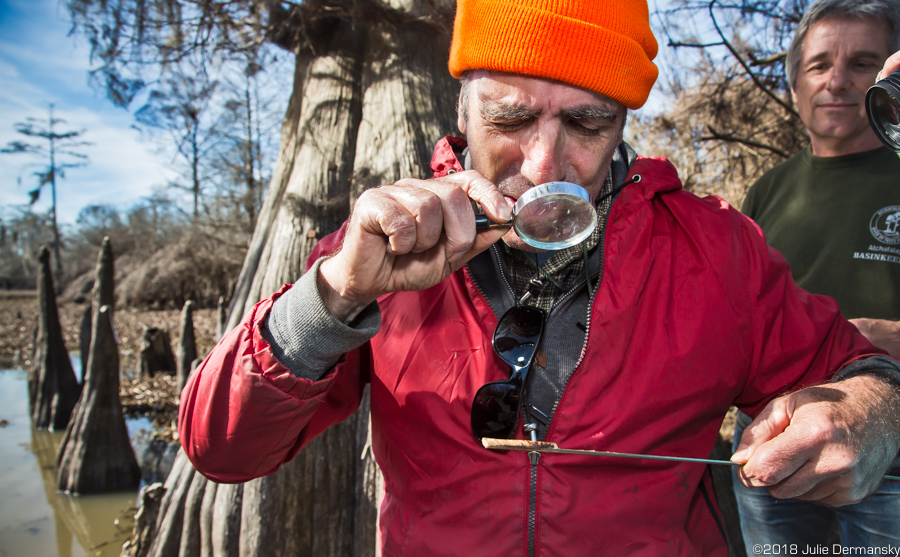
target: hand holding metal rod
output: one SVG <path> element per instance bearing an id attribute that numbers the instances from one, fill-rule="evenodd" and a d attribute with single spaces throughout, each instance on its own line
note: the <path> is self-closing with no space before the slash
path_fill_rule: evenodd
<path id="1" fill-rule="evenodd" d="M 738 463 L 726 460 L 722 460 L 641 454 L 616 452 L 559 448 L 556 443 L 524 440 L 482 438 L 482 443 L 485 448 L 493 450 L 505 450 L 532 451 L 549 453 L 579 455 L 637 459 L 643 459 L 673 461 L 738 466 L 743 466 L 743 463 Z M 899 476 L 884 475 L 884 479 L 896 481 L 900 481 Z"/>

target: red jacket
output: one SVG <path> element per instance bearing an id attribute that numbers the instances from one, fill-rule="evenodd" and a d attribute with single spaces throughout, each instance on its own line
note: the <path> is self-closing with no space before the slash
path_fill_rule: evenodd
<path id="1" fill-rule="evenodd" d="M 218 482 L 238 482 L 272 473 L 322 430 L 353 413 L 367 384 L 371 385 L 373 448 L 385 479 L 385 497 L 381 507 L 382 555 L 447 556 L 494 555 L 541 555 L 726 555 L 725 543 L 717 524 L 707 468 L 702 464 L 545 454 L 536 459 L 523 452 L 492 452 L 482 448 L 470 432 L 470 410 L 475 391 L 484 383 L 508 377 L 508 368 L 493 354 L 490 339 L 497 320 L 465 268 L 429 290 L 391 293 L 379 299 L 383 328 L 368 344 L 348 354 L 324 379 L 314 382 L 296 377 L 277 361 L 258 329 L 273 301 L 261 301 L 209 356 L 183 391 L 179 427 L 185 451 L 198 470 Z M 725 411 L 734 403 L 754 416 L 771 397 L 824 380 L 852 359 L 877 352 L 845 321 L 832 301 L 795 288 L 784 260 L 767 246 L 757 226 L 715 197 L 700 199 L 682 190 L 674 168 L 665 160 L 640 158 L 631 169 L 643 179 L 625 188 L 614 204 L 605 232 L 603 277 L 593 303 L 585 351 L 560 400 L 547 438 L 561 447 L 696 457 L 709 456 Z M 443 160 L 439 148 L 437 168 L 459 167 L 455 160 Z M 328 251 L 338 240 L 330 236 L 315 255 Z"/>

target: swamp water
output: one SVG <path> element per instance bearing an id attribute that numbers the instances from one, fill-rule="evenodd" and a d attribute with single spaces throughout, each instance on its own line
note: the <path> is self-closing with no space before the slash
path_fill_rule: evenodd
<path id="1" fill-rule="evenodd" d="M 0 557 L 118 557 L 132 530 L 138 491 L 75 496 L 57 492 L 55 472 L 56 453 L 65 432 L 38 431 L 32 428 L 27 406 L 27 374 L 23 369 L 0 370 Z M 127 420 L 133 446 L 141 444 L 140 439 L 147 436 L 150 426 L 149 419 Z M 75 370 L 80 370 L 80 362 L 74 361 Z M 141 455 L 141 446 L 135 448 L 136 454 Z"/>

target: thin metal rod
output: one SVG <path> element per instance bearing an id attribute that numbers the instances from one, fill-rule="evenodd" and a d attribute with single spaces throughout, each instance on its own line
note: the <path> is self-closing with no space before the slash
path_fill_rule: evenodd
<path id="1" fill-rule="evenodd" d="M 510 441 L 490 439 L 483 439 L 483 445 L 487 448 L 493 450 L 506 450 L 533 451 L 549 453 L 614 457 L 621 458 L 658 460 L 713 464 L 720 465 L 743 466 L 743 463 L 738 463 L 727 460 L 703 459 L 699 458 L 668 456 L 588 450 L 570 449 L 559 448 L 555 443 L 539 442 L 533 442 L 522 444 L 510 444 L 514 442 L 521 443 L 521 441 Z M 884 475 L 882 479 L 896 481 L 900 481 L 900 476 Z"/>
<path id="2" fill-rule="evenodd" d="M 492 447 L 490 448 L 501 450 L 511 450 L 534 451 L 549 453 L 568 454 L 594 456 L 602 456 L 624 458 L 675 461 L 723 465 L 740 466 L 741 464 L 730 461 L 698 458 L 638 454 L 601 451 L 537 447 L 535 448 L 503 446 Z"/>

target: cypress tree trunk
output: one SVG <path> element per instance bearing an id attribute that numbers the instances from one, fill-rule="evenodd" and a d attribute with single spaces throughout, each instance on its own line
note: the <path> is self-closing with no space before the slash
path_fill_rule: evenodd
<path id="1" fill-rule="evenodd" d="M 366 187 L 388 183 L 405 176 L 429 176 L 428 164 L 435 141 L 455 129 L 455 109 L 458 87 L 446 67 L 455 1 L 443 0 L 425 2 L 364 0 L 353 5 L 358 12 L 337 16 L 326 34 L 317 34 L 315 48 L 298 52 L 293 92 L 283 124 L 280 156 L 231 302 L 227 330 L 232 329 L 257 302 L 301 275 L 306 259 L 318 239 L 338 228 L 348 215 L 354 197 Z M 198 476 L 187 463 L 170 473 L 150 555 L 169 555 L 177 547 L 182 555 L 224 555 L 368 556 L 376 554 L 376 517 L 380 495 L 379 474 L 368 444 L 368 393 L 358 412 L 341 424 L 327 430 L 275 474 L 240 485 L 194 486 Z M 200 526 L 200 536 L 173 526 L 190 517 Z"/>
<path id="2" fill-rule="evenodd" d="M 302 273 L 306 259 L 321 232 L 336 230 L 347 215 L 350 204 L 350 181 L 356 144 L 356 133 L 361 117 L 361 31 L 349 22 L 340 22 L 326 52 L 309 60 L 309 54 L 300 54 L 295 73 L 295 89 L 289 105 L 285 127 L 291 128 L 291 140 L 284 145 L 242 269 L 230 307 L 229 330 L 236 326 L 243 314 L 286 282 L 294 282 Z"/>
<path id="3" fill-rule="evenodd" d="M 39 314 L 34 346 L 33 364 L 29 376 L 29 404 L 34 427 L 40 429 L 61 430 L 66 428 L 78 399 L 81 389 L 75 375 L 63 337 L 60 323 L 52 273 L 50 267 L 50 253 L 47 247 L 42 246 L 39 256 L 38 279 Z"/>

